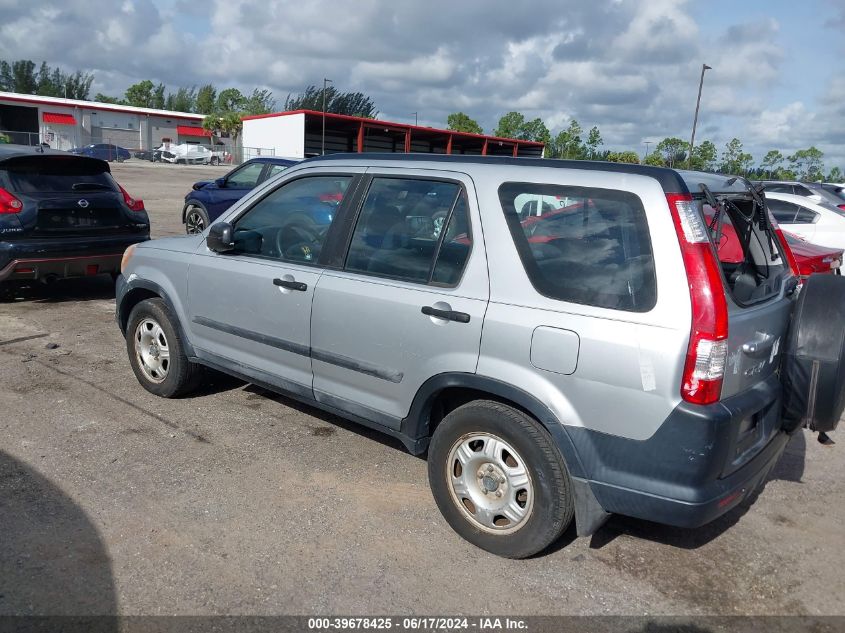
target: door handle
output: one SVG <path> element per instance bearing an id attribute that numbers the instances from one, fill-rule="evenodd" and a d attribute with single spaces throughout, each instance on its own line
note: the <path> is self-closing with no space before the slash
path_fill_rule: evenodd
<path id="1" fill-rule="evenodd" d="M 425 306 L 421 308 L 421 313 L 428 316 L 432 316 L 438 318 L 445 319 L 461 323 L 470 323 L 470 315 L 466 313 L 449 310 L 443 310 L 434 308 L 431 306 Z"/>
<path id="2" fill-rule="evenodd" d="M 273 284 L 280 287 L 292 290 L 301 291 L 307 291 L 307 284 L 303 282 L 291 281 L 276 278 L 273 280 Z"/>
<path id="3" fill-rule="evenodd" d="M 769 354 L 775 342 L 775 336 L 768 334 L 762 334 L 758 340 L 750 342 L 744 343 L 741 348 L 744 353 L 749 356 L 755 358 L 763 357 Z"/>

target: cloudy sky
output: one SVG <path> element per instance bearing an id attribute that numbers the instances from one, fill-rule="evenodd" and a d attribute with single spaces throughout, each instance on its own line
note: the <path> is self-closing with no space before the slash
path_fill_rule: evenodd
<path id="1" fill-rule="evenodd" d="M 758 162 L 767 149 L 779 149 L 785 153 L 814 144 L 826 153 L 826 167 L 845 166 L 845 0 L 696 0 L 327 0 L 0 0 L 0 58 L 44 60 L 70 70 L 87 69 L 97 76 L 92 91 L 120 95 L 129 84 L 148 78 L 175 87 L 209 82 L 249 90 L 256 86 L 270 88 L 280 107 L 286 95 L 329 77 L 340 90 L 361 91 L 373 97 L 383 119 L 408 122 L 417 111 L 421 124 L 442 127 L 449 112 L 464 110 L 490 132 L 503 112 L 519 110 L 529 118 L 541 117 L 554 133 L 575 117 L 585 129 L 598 124 L 608 148 L 644 151 L 644 142 L 671 136 L 689 137 L 702 62 L 714 67 L 706 74 L 697 139 L 712 139 L 720 148 L 736 135 Z"/>

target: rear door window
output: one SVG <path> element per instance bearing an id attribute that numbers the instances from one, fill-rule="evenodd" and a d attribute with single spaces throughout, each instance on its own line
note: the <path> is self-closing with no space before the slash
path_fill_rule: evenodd
<path id="1" fill-rule="evenodd" d="M 226 181 L 227 186 L 235 188 L 254 188 L 264 168 L 264 163 L 252 163 L 242 167 L 231 174 Z"/>
<path id="2" fill-rule="evenodd" d="M 451 286 L 456 285 L 461 276 L 471 248 L 471 238 L 468 221 L 466 196 L 458 182 L 412 178 L 374 177 L 360 211 L 352 237 L 345 265 L 345 270 L 411 282 Z"/>
<path id="3" fill-rule="evenodd" d="M 645 312 L 654 308 L 657 295 L 653 256 L 645 211 L 639 198 L 632 193 L 615 190 L 515 182 L 503 184 L 499 189 L 499 197 L 512 237 L 529 280 L 538 292 L 553 299 L 624 311 Z M 524 217 L 519 204 L 527 195 L 538 201 L 539 214 Z M 550 199 L 564 201 L 562 206 L 543 207 L 542 202 Z"/>

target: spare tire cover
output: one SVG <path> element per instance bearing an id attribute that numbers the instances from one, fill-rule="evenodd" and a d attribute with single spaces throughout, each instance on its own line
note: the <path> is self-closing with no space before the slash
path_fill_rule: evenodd
<path id="1" fill-rule="evenodd" d="M 804 425 L 815 431 L 831 431 L 835 429 L 845 406 L 845 277 L 831 274 L 817 274 L 809 277 L 804 284 L 796 304 L 783 356 L 782 377 L 784 392 L 784 428 L 790 432 Z"/>

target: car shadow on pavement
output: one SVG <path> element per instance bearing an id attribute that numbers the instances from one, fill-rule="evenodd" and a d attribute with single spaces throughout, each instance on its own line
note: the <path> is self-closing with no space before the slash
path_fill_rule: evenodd
<path id="1" fill-rule="evenodd" d="M 35 281 L 24 283 L 16 283 L 6 288 L 0 289 L 0 305 L 22 302 L 41 303 L 61 303 L 71 301 L 106 300 L 115 298 L 115 285 L 111 277 L 104 275 L 99 275 L 91 277 L 75 278 L 59 280 L 49 284 Z"/>
<path id="2" fill-rule="evenodd" d="M 117 615 L 117 600 L 109 554 L 95 526 L 80 507 L 55 484 L 24 463 L 0 450 L 0 584 L 0 616 Z M 110 630 L 110 623 L 100 621 L 97 630 Z"/>
<path id="3" fill-rule="evenodd" d="M 703 526 L 696 528 L 680 528 L 629 517 L 614 515 L 591 537 L 590 549 L 600 549 L 622 534 L 684 549 L 697 549 L 711 542 L 737 523 L 745 515 L 765 489 L 769 481 L 782 480 L 800 483 L 803 475 L 806 449 L 806 439 L 804 430 L 799 430 L 790 439 L 784 452 L 764 483 L 755 490 L 735 507 L 717 519 Z"/>
<path id="4" fill-rule="evenodd" d="M 325 423 L 342 429 L 398 450 L 406 450 L 401 441 L 381 431 L 370 428 L 325 411 L 321 409 L 286 396 L 275 393 L 253 384 L 249 384 L 245 387 L 244 391 L 252 395 L 261 396 L 310 416 Z M 312 429 L 312 434 L 316 436 L 327 436 L 332 434 L 330 427 L 316 427 Z"/>

